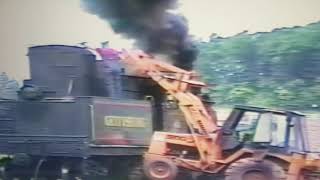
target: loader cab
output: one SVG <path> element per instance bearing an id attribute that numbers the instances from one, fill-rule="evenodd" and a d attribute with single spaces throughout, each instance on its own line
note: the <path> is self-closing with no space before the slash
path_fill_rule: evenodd
<path id="1" fill-rule="evenodd" d="M 224 124 L 222 129 L 225 135 L 233 138 L 235 142 L 239 145 L 247 147 L 262 148 L 267 148 L 273 151 L 285 153 L 297 152 L 301 152 L 305 151 L 304 135 L 302 131 L 302 127 L 304 120 L 304 115 L 300 114 L 296 112 L 288 111 L 279 111 L 263 108 L 254 107 L 246 106 L 236 106 Z"/>

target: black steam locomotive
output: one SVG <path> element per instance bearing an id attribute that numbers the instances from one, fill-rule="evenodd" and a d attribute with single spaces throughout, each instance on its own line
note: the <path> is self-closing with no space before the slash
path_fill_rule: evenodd
<path id="1" fill-rule="evenodd" d="M 18 93 L 18 99 L 0 99 L 0 154 L 3 154 L 3 179 L 10 179 L 18 178 L 23 179 L 37 178 L 48 179 L 72 179 L 76 178 L 89 179 L 96 177 L 113 177 L 117 179 L 135 179 L 138 175 L 137 165 L 148 144 L 153 131 L 165 128 L 172 122 L 165 122 L 169 115 L 177 116 L 177 113 L 170 112 L 163 108 L 163 93 L 161 88 L 150 80 L 126 75 L 126 71 L 119 62 L 118 52 L 111 49 L 98 49 L 92 50 L 80 47 L 59 45 L 49 45 L 47 46 L 38 46 L 29 48 L 29 59 L 31 79 L 24 81 L 22 86 Z"/>

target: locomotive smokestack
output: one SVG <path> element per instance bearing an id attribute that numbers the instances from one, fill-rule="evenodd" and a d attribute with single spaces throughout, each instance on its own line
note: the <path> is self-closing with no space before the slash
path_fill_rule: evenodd
<path id="1" fill-rule="evenodd" d="M 176 8 L 177 4 L 177 0 L 82 0 L 82 6 L 89 12 L 96 15 L 109 22 L 115 32 L 122 34 L 128 38 L 136 39 L 135 45 L 148 53 L 161 54 L 167 55 L 172 60 L 174 65 L 188 70 L 192 69 L 193 62 L 196 58 L 197 50 L 193 44 L 188 32 L 188 27 L 186 19 L 183 16 L 175 14 L 169 11 Z"/>

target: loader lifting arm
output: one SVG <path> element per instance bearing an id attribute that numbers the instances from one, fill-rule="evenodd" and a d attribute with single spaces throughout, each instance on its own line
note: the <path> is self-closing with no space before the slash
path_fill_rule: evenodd
<path id="1" fill-rule="evenodd" d="M 206 86 L 204 83 L 196 80 L 196 73 L 184 70 L 169 64 L 161 60 L 157 60 L 153 57 L 141 52 L 131 53 L 125 52 L 121 54 L 122 62 L 130 68 L 135 76 L 147 77 L 152 79 L 158 84 L 172 97 L 177 101 L 179 107 L 183 113 L 187 124 L 191 132 L 189 136 L 183 136 L 179 134 L 169 133 L 166 136 L 168 142 L 179 145 L 189 145 L 196 149 L 199 153 L 201 166 L 206 167 L 214 159 L 220 159 L 222 154 L 220 147 L 215 145 L 220 138 L 218 138 L 219 134 L 220 134 L 215 115 L 209 113 L 199 97 L 193 92 L 195 88 L 199 89 Z M 149 152 L 152 152 L 152 141 Z"/>
<path id="2" fill-rule="evenodd" d="M 148 150 L 144 157 L 144 171 L 146 176 L 153 180 L 175 180 L 178 174 L 176 169 L 181 167 L 188 170 L 204 173 L 215 174 L 223 172 L 227 180 L 239 179 L 243 180 L 254 179 L 271 179 L 278 180 L 282 179 L 293 180 L 308 180 L 316 175 L 318 180 L 318 174 L 320 170 L 320 166 L 319 153 L 315 158 L 305 149 L 300 152 L 294 152 L 300 149 L 293 146 L 281 147 L 283 151 L 275 150 L 265 145 L 265 141 L 260 142 L 264 144 L 258 148 L 259 141 L 246 142 L 250 147 L 241 147 L 241 149 L 232 148 L 229 152 L 223 153 L 222 131 L 228 130 L 235 131 L 240 125 L 240 120 L 244 117 L 246 113 L 255 113 L 259 115 L 259 122 L 270 122 L 270 128 L 274 120 L 270 115 L 277 117 L 286 117 L 284 121 L 287 123 L 287 135 L 289 140 L 290 135 L 296 139 L 294 140 L 301 143 L 306 140 L 302 134 L 301 123 L 304 122 L 300 115 L 287 111 L 277 111 L 254 107 L 236 107 L 227 120 L 221 132 L 217 125 L 217 120 L 215 114 L 210 112 L 198 95 L 199 90 L 206 85 L 202 82 L 197 80 L 196 74 L 179 68 L 141 52 L 132 53 L 124 52 L 121 55 L 122 62 L 127 66 L 133 76 L 139 76 L 149 78 L 161 86 L 177 103 L 180 109 L 183 113 L 190 132 L 189 134 L 165 132 L 155 132 L 153 136 Z M 229 136 L 234 139 L 233 134 L 224 134 L 225 137 Z M 255 131 L 259 129 L 257 124 Z M 292 147 L 294 151 L 287 149 Z M 291 131 L 293 128 L 299 130 Z M 298 140 L 299 137 L 303 139 Z"/>

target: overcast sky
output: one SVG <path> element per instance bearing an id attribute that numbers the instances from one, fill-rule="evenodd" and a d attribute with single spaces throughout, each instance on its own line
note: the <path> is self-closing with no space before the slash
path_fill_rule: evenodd
<path id="1" fill-rule="evenodd" d="M 89 42 L 93 46 L 98 46 L 100 42 L 107 40 L 111 41 L 111 46 L 117 48 L 129 48 L 132 42 L 121 38 L 121 36 L 114 34 L 107 23 L 92 15 L 85 13 L 79 6 L 79 0 L 4 0 L 0 0 L 0 40 L 1 44 L 0 55 L 0 72 L 5 71 L 12 77 L 19 80 L 27 78 L 29 74 L 26 54 L 27 52 L 27 47 L 42 44 L 66 44 L 73 45 L 85 41 Z M 320 0 L 213 0 L 180 0 L 180 6 L 177 11 L 185 15 L 189 22 L 190 28 L 190 32 L 197 37 L 206 39 L 212 32 L 222 36 L 230 36 L 246 30 L 250 32 L 265 31 L 270 31 L 275 28 L 284 27 L 291 27 L 297 25 L 305 25 L 320 20 Z"/>

